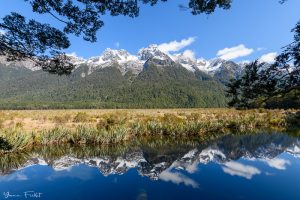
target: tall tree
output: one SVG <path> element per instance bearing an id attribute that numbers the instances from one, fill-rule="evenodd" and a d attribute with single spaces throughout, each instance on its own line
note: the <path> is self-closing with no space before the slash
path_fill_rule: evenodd
<path id="1" fill-rule="evenodd" d="M 294 34 L 294 41 L 283 48 L 283 52 L 277 57 L 274 64 L 260 63 L 256 61 L 246 66 L 244 74 L 240 79 L 232 80 L 228 85 L 227 93 L 231 100 L 228 105 L 235 107 L 244 107 L 248 108 L 264 106 L 266 102 L 273 98 L 284 98 L 288 94 L 295 93 L 294 97 L 299 107 L 300 103 L 300 97 L 299 93 L 300 87 L 300 20 L 292 31 Z"/>

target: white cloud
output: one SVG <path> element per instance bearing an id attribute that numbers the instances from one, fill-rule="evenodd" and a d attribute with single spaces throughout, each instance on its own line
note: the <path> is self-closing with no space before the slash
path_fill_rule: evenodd
<path id="1" fill-rule="evenodd" d="M 158 44 L 158 48 L 162 51 L 166 53 L 172 52 L 176 52 L 190 45 L 194 42 L 195 42 L 196 38 L 194 37 L 190 37 L 188 38 L 180 40 L 182 41 L 177 41 L 175 40 L 168 43 L 163 43 L 159 45 Z"/>
<path id="2" fill-rule="evenodd" d="M 76 52 L 72 52 L 70 53 L 66 53 L 66 55 L 72 57 L 80 59 L 83 59 L 83 57 L 78 56 Z"/>
<path id="3" fill-rule="evenodd" d="M 115 45 L 118 49 L 120 47 L 120 43 L 118 42 L 116 42 Z"/>
<path id="4" fill-rule="evenodd" d="M 72 52 L 70 53 L 66 53 L 67 56 L 78 57 L 76 52 Z"/>
<path id="5" fill-rule="evenodd" d="M 267 160 L 265 161 L 270 167 L 280 170 L 284 170 L 286 169 L 286 165 L 290 165 L 290 161 L 283 159 L 278 158 L 274 158 L 274 159 Z"/>
<path id="6" fill-rule="evenodd" d="M 177 172 L 172 173 L 171 171 L 167 170 L 165 171 L 164 171 L 159 175 L 159 179 L 163 180 L 164 181 L 169 181 L 173 183 L 178 184 L 182 183 L 187 186 L 192 186 L 194 188 L 198 188 L 199 186 L 197 182 L 182 174 Z"/>
<path id="7" fill-rule="evenodd" d="M 222 167 L 224 172 L 233 176 L 238 176 L 243 177 L 247 179 L 251 179 L 254 175 L 260 174 L 261 172 L 260 170 L 254 167 L 249 165 L 245 165 L 237 162 L 232 161 L 230 162 L 225 163 L 225 167 Z"/>
<path id="8" fill-rule="evenodd" d="M 183 56 L 187 57 L 193 60 L 197 59 L 195 57 L 195 52 L 194 52 L 191 50 L 186 50 L 182 53 L 183 55 Z"/>
<path id="9" fill-rule="evenodd" d="M 229 48 L 225 48 L 217 52 L 217 56 L 218 56 L 223 59 L 228 60 L 235 59 L 241 57 L 247 56 L 253 53 L 254 51 L 253 49 L 245 47 L 245 45 L 244 44 L 240 44 L 240 45 Z"/>
<path id="10" fill-rule="evenodd" d="M 265 54 L 261 56 L 259 60 L 260 62 L 273 63 L 275 62 L 275 58 L 277 57 L 277 53 L 275 52 L 270 52 L 272 53 Z"/>

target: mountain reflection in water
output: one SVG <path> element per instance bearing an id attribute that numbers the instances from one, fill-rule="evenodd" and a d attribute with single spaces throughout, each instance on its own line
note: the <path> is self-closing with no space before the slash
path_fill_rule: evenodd
<path id="1" fill-rule="evenodd" d="M 223 173 L 230 177 L 237 177 L 250 181 L 254 176 L 263 175 L 270 176 L 274 175 L 272 170 L 267 170 L 263 171 L 262 168 L 269 167 L 267 168 L 280 171 L 286 170 L 294 162 L 299 163 L 300 153 L 300 139 L 283 134 L 275 133 L 271 134 L 263 133 L 261 134 L 237 135 L 228 135 L 212 141 L 202 142 L 195 140 L 189 140 L 191 141 L 170 139 L 146 141 L 136 141 L 126 145 L 110 146 L 48 146 L 38 147 L 26 152 L 6 154 L 1 156 L 0 161 L 0 188 L 4 182 L 15 181 L 30 181 L 34 175 L 41 173 L 38 168 L 28 176 L 23 173 L 19 173 L 38 166 L 46 166 L 54 172 L 46 179 L 53 181 L 60 178 L 69 177 L 83 181 L 93 179 L 93 175 L 86 173 L 86 168 L 95 168 L 100 171 L 104 178 L 116 175 L 132 174 L 132 169 L 137 172 L 140 178 L 145 177 L 152 182 L 163 182 L 198 190 L 209 187 L 204 185 L 206 180 L 208 184 L 214 184 L 208 179 L 202 180 L 204 183 L 199 184 L 198 176 L 203 171 L 199 170 L 202 166 L 211 166 L 205 169 L 206 173 L 216 174 L 216 167 Z M 147 199 L 144 189 L 139 190 L 140 199 Z M 171 199 L 177 198 L 175 192 Z M 215 183 L 215 188 L 222 180 Z M 297 197 L 300 195 L 295 193 L 293 197 Z M 46 198 L 52 199 L 51 194 Z M 299 173 L 294 176 L 300 178 Z M 211 196 L 213 199 L 218 197 Z M 295 159 L 293 160 L 287 158 L 287 157 Z M 212 175 L 213 178 L 218 175 Z"/>

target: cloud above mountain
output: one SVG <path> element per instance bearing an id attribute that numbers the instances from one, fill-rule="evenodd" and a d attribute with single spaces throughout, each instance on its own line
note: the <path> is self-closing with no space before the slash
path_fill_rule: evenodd
<path id="1" fill-rule="evenodd" d="M 238 58 L 247 56 L 253 53 L 254 51 L 254 49 L 248 48 L 243 44 L 239 44 L 241 45 L 233 46 L 235 47 L 225 48 L 223 49 L 218 51 L 217 54 L 217 56 L 225 60 L 230 60 Z"/>
<path id="2" fill-rule="evenodd" d="M 261 56 L 259 60 L 260 62 L 273 63 L 275 62 L 275 58 L 277 57 L 277 53 L 275 52 L 270 52 L 272 53 L 265 54 Z"/>
<path id="3" fill-rule="evenodd" d="M 196 41 L 196 37 L 188 37 L 190 38 L 183 39 L 180 41 L 175 40 L 168 43 L 163 43 L 159 45 L 158 46 L 159 50 L 160 50 L 166 53 L 175 52 L 177 52 L 190 45 Z"/>
<path id="4" fill-rule="evenodd" d="M 191 50 L 185 50 L 182 54 L 183 56 L 189 58 L 193 60 L 196 59 L 195 52 L 194 52 Z"/>

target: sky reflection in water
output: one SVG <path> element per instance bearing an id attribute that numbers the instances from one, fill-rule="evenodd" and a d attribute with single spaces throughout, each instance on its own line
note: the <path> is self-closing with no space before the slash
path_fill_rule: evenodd
<path id="1" fill-rule="evenodd" d="M 74 147 L 70 146 L 58 147 L 42 147 L 20 154 L 9 154 L 1 157 L 0 162 L 0 199 L 23 199 L 27 198 L 36 199 L 264 199 L 300 199 L 300 155 L 300 140 L 284 134 L 254 134 L 256 135 L 232 136 L 226 136 L 209 142 L 183 141 L 173 140 L 142 142 L 114 147 Z M 32 196 L 24 196 L 28 190 Z M 34 195 L 41 193 L 40 197 Z"/>

